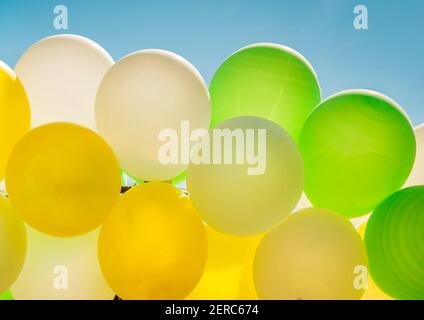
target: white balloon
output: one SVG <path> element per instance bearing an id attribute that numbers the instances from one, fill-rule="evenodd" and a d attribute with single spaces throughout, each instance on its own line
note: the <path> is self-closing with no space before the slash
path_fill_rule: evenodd
<path id="1" fill-rule="evenodd" d="M 100 269 L 97 253 L 97 242 L 99 234 L 99 229 L 83 236 L 72 238 L 58 238 L 45 235 L 27 226 L 28 244 L 28 254 L 23 269 L 19 277 L 11 289 L 13 296 L 16 300 L 110 300 L 114 299 L 114 294 L 105 281 Z"/>
<path id="2" fill-rule="evenodd" d="M 410 175 L 406 183 L 405 182 L 405 187 L 416 185 L 424 185 L 424 123 L 414 128 L 416 139 L 416 156 L 414 165 Z"/>
<path id="3" fill-rule="evenodd" d="M 300 211 L 300 210 L 308 208 L 313 207 L 313 206 L 310 202 L 305 193 L 302 193 L 302 195 L 294 210 L 293 211 L 294 213 Z"/>
<path id="4" fill-rule="evenodd" d="M 180 143 L 177 147 L 178 153 L 178 161 L 170 164 L 165 164 L 159 160 L 159 152 L 167 141 L 159 141 L 159 134 L 166 129 L 172 129 L 181 139 L 184 131 L 181 127 L 183 121 L 187 121 L 189 128 L 189 134 L 196 129 L 208 129 L 211 116 L 211 109 L 208 89 L 201 75 L 188 61 L 173 53 L 161 50 L 144 50 L 130 54 L 119 61 L 108 71 L 99 88 L 96 101 L 96 121 L 98 131 L 109 143 L 117 154 L 123 170 L 133 177 L 145 180 L 152 180 L 165 181 L 174 178 L 186 168 L 188 164 L 181 159 L 182 155 L 189 157 L 189 152 L 180 149 Z"/>
<path id="5" fill-rule="evenodd" d="M 92 129 L 96 129 L 94 110 L 96 93 L 102 78 L 114 62 L 110 55 L 96 43 L 84 37 L 75 35 L 56 35 L 44 39 L 34 44 L 22 55 L 15 68 L 17 74 L 20 78 L 27 92 L 31 106 L 32 128 L 48 123 L 60 121 L 72 122 Z"/>

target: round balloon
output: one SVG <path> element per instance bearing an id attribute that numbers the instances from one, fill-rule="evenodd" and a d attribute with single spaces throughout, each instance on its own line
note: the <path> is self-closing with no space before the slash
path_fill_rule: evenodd
<path id="1" fill-rule="evenodd" d="M 30 109 L 28 99 L 25 91 L 20 80 L 16 75 L 7 65 L 0 61 L 0 180 L 4 179 L 7 161 L 15 145 L 25 134 L 30 128 Z"/>
<path id="2" fill-rule="evenodd" d="M 292 49 L 278 44 L 255 44 L 242 49 L 230 56 L 219 68 L 213 77 L 210 87 L 212 106 L 212 125 L 214 126 L 225 120 L 239 116 L 255 116 L 265 118 L 278 124 L 282 127 L 297 141 L 304 122 L 311 111 L 320 101 L 321 97 L 320 88 L 316 74 L 309 62 L 301 55 Z"/>
<path id="3" fill-rule="evenodd" d="M 420 185 L 424 185 L 424 124 L 418 126 L 414 129 L 416 140 L 416 156 L 413 168 L 405 185 L 406 186 Z"/>
<path id="4" fill-rule="evenodd" d="M 207 226 L 208 246 L 208 257 L 205 270 L 199 283 L 190 295 L 185 299 L 190 300 L 236 300 L 242 298 L 242 286 L 245 281 L 244 274 L 247 265 L 251 265 L 255 251 L 263 235 L 252 237 L 235 237 L 223 234 Z"/>
<path id="5" fill-rule="evenodd" d="M 15 68 L 16 72 L 21 79 L 27 91 L 32 110 L 32 128 L 48 123 L 60 121 L 72 122 L 95 130 L 95 119 L 94 110 L 96 93 L 102 78 L 114 62 L 108 53 L 96 43 L 82 36 L 68 35 L 55 35 L 44 39 L 31 46 L 20 58 Z"/>
<path id="6" fill-rule="evenodd" d="M 144 50 L 129 55 L 117 62 L 106 75 L 101 84 L 96 98 L 96 115 L 97 127 L 100 133 L 111 145 L 116 152 L 120 161 L 121 166 L 130 176 L 149 181 L 168 181 L 177 176 L 186 169 L 189 161 L 190 145 L 190 137 L 193 131 L 201 128 L 208 129 L 210 122 L 210 103 L 208 89 L 201 75 L 188 61 L 173 53 L 161 50 Z"/>
<path id="7" fill-rule="evenodd" d="M 393 300 L 393 299 L 382 291 L 375 283 L 369 273 L 368 272 L 367 287 L 364 294 L 362 298 L 362 300 Z M 367 223 L 365 222 L 359 226 L 358 231 L 362 238 L 364 238 Z"/>
<path id="8" fill-rule="evenodd" d="M 151 182 L 134 187 L 122 196 L 110 217 L 106 221 L 102 227 L 98 247 L 99 259 L 102 271 L 109 284 L 119 297 L 125 300 L 140 299 L 184 299 L 196 286 L 204 270 L 207 256 L 207 239 L 204 225 L 187 196 L 170 184 L 158 182 Z"/>
<path id="9" fill-rule="evenodd" d="M 251 236 L 259 234 L 269 229 L 290 213 L 300 198 L 303 190 L 303 163 L 297 145 L 286 131 L 277 125 L 267 120 L 254 117 L 239 117 L 225 121 L 216 127 L 193 148 L 192 159 L 187 175 L 187 187 L 192 201 L 208 225 L 223 233 L 239 236 Z"/>
<path id="10" fill-rule="evenodd" d="M 266 235 L 257 249 L 253 269 L 255 287 L 259 298 L 275 300 L 283 299 L 298 300 L 346 300 L 360 299 L 364 291 L 363 281 L 359 278 L 358 270 L 366 270 L 367 260 L 365 249 L 361 238 L 348 219 L 327 209 L 309 208 L 292 215 Z"/>
<path id="11" fill-rule="evenodd" d="M 186 299 L 187 300 L 240 300 L 240 290 L 243 272 L 243 268 L 239 266 L 223 269 L 206 269 L 199 283 Z"/>
<path id="12" fill-rule="evenodd" d="M 72 238 L 58 238 L 42 234 L 35 230 L 28 227 L 28 255 L 22 271 L 18 279 L 11 289 L 16 300 L 112 300 L 115 295 L 106 282 L 100 270 L 97 255 L 97 244 L 99 233 L 98 229 L 83 236 Z"/>
<path id="13" fill-rule="evenodd" d="M 254 284 L 253 275 L 253 256 L 252 259 L 245 267 L 242 274 L 241 283 L 239 289 L 238 299 L 243 300 L 259 300 Z"/>
<path id="14" fill-rule="evenodd" d="M 219 232 L 208 226 L 206 227 L 208 239 L 208 261 L 207 265 L 208 269 L 218 270 L 219 269 L 226 269 L 236 267 L 245 266 L 246 262 L 252 257 L 259 243 L 263 236 L 262 235 L 251 237 L 236 237 Z"/>
<path id="15" fill-rule="evenodd" d="M 352 90 L 337 94 L 331 97 L 318 106 L 308 118 L 302 130 L 300 141 L 300 146 L 305 165 L 305 193 L 314 206 L 332 209 L 337 212 L 351 218 L 367 214 L 389 195 L 401 188 L 408 177 L 414 162 L 416 145 L 413 129 L 406 115 L 396 103 L 388 98 L 378 93 L 366 90 Z"/>
<path id="16" fill-rule="evenodd" d="M 379 205 L 372 214 L 367 224 L 365 235 L 365 242 L 368 254 L 370 273 L 378 287 L 395 299 L 424 300 L 424 186 L 415 186 L 396 192 Z"/>
<path id="17" fill-rule="evenodd" d="M 20 273 L 26 257 L 27 239 L 24 224 L 18 217 L 9 200 L 1 195 L 0 196 L 0 292 L 3 293 L 14 283 Z"/>
<path id="18" fill-rule="evenodd" d="M 81 235 L 97 228 L 109 214 L 119 197 L 120 191 L 120 171 L 118 161 L 109 146 L 93 131 L 77 125 L 66 123 L 53 123 L 36 128 L 26 135 L 16 146 L 9 160 L 6 176 L 6 185 L 9 196 L 19 215 L 30 225 L 41 232 L 54 236 L 68 237 Z"/>

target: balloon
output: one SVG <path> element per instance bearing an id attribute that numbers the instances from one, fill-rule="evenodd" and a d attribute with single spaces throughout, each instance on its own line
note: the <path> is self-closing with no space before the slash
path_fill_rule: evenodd
<path id="1" fill-rule="evenodd" d="M 11 289 L 16 300 L 112 300 L 115 295 L 106 282 L 100 270 L 97 255 L 97 244 L 99 233 L 98 229 L 83 236 L 72 238 L 58 238 L 42 234 L 35 230 L 28 227 L 28 256 L 21 274 Z"/>
<path id="2" fill-rule="evenodd" d="M 208 238 L 208 260 L 207 267 L 214 270 L 221 269 L 226 269 L 234 267 L 244 267 L 247 262 L 252 258 L 259 243 L 263 236 L 262 235 L 251 237 L 236 237 L 221 233 L 208 226 L 206 229 Z"/>
<path id="3" fill-rule="evenodd" d="M 161 50 L 143 50 L 129 55 L 117 62 L 106 75 L 100 86 L 96 101 L 96 117 L 97 127 L 100 133 L 111 145 L 116 152 L 122 167 L 130 176 L 149 181 L 168 181 L 177 176 L 187 168 L 190 150 L 184 148 L 182 142 L 180 147 L 177 139 L 189 138 L 193 130 L 202 128 L 207 129 L 210 123 L 210 103 L 208 89 L 201 75 L 188 61 L 173 53 Z M 173 159 L 161 159 L 160 152 L 170 144 L 176 149 Z"/>
<path id="4" fill-rule="evenodd" d="M 30 128 L 30 108 L 26 93 L 22 85 L 21 81 L 17 78 L 15 74 L 7 65 L 0 61 L 0 180 L 4 179 L 7 161 L 15 145 Z"/>
<path id="5" fill-rule="evenodd" d="M 23 220 L 39 231 L 53 236 L 68 237 L 81 235 L 97 228 L 104 220 L 110 212 L 118 199 L 120 192 L 120 171 L 118 161 L 110 148 L 97 134 L 90 130 L 73 124 L 63 123 L 53 123 L 36 128 L 26 135 L 17 145 L 12 153 L 8 164 L 6 176 L 6 186 L 11 200 Z"/>
<path id="6" fill-rule="evenodd" d="M 382 291 L 375 283 L 370 275 L 371 274 L 368 274 L 367 285 L 367 287 L 364 294 L 362 298 L 362 300 L 393 300 L 393 299 Z M 364 238 L 364 236 L 366 228 L 366 221 L 359 226 L 358 231 L 362 238 Z"/>
<path id="7" fill-rule="evenodd" d="M 296 212 L 301 210 L 304 209 L 309 208 L 314 206 L 310 203 L 310 202 L 305 194 L 303 193 L 301 197 L 294 210 Z"/>
<path id="8" fill-rule="evenodd" d="M 240 117 L 225 121 L 214 129 L 207 138 L 213 137 L 216 130 L 223 132 L 227 130 L 244 135 L 243 139 L 236 139 L 236 143 L 231 143 L 230 149 L 224 152 L 223 156 L 215 150 L 216 140 L 207 144 L 213 144 L 211 152 L 213 159 L 218 154 L 220 162 L 211 161 L 195 163 L 193 156 L 187 172 L 187 186 L 191 199 L 206 223 L 220 232 L 238 236 L 251 236 L 259 234 L 269 229 L 290 213 L 302 195 L 303 183 L 303 163 L 297 146 L 290 136 L 279 126 L 267 120 L 254 117 Z M 254 130 L 255 135 L 254 140 L 248 141 L 249 130 Z M 226 163 L 226 158 L 228 154 L 233 156 L 230 163 Z M 264 135 L 263 141 L 259 135 L 261 130 Z M 254 153 L 257 161 L 251 161 Z M 192 157 L 198 150 L 195 146 Z"/>
<path id="9" fill-rule="evenodd" d="M 26 257 L 26 234 L 24 224 L 17 216 L 8 199 L 0 195 L 0 292 L 6 291 L 14 282 L 20 273 Z"/>
<path id="10" fill-rule="evenodd" d="M 259 298 L 256 291 L 253 278 L 253 268 L 254 256 L 253 256 L 250 262 L 251 263 L 246 264 L 242 274 L 241 283 L 239 290 L 239 294 L 238 296 L 240 300 L 259 300 Z"/>
<path id="11" fill-rule="evenodd" d="M 2 294 L 0 294 L 0 300 L 13 300 L 13 298 L 10 292 L 11 291 L 7 291 Z"/>
<path id="12" fill-rule="evenodd" d="M 248 265 L 252 264 L 254 253 L 263 235 L 252 237 L 235 237 L 223 234 L 207 226 L 206 228 L 208 239 L 208 257 L 205 271 L 198 285 L 185 300 L 236 300 L 243 297 L 242 290 L 244 271 Z"/>
<path id="13" fill-rule="evenodd" d="M 238 300 L 240 295 L 240 288 L 242 279 L 243 269 L 241 266 L 223 269 L 216 269 L 206 270 L 199 283 L 190 295 L 185 300 Z"/>
<path id="14" fill-rule="evenodd" d="M 278 124 L 282 127 L 297 141 L 302 127 L 307 117 L 312 110 L 321 100 L 320 88 L 316 74 L 309 62 L 301 55 L 292 49 L 278 44 L 255 44 L 242 49 L 230 56 L 220 67 L 213 78 L 210 87 L 212 107 L 212 125 L 214 126 L 225 120 L 238 116 L 255 116 L 265 118 Z"/>
<path id="15" fill-rule="evenodd" d="M 404 189 L 393 194 L 379 205 L 374 211 L 368 221 L 365 234 L 365 242 L 368 254 L 370 272 L 376 284 L 386 293 L 396 299 L 424 300 L 424 186 L 417 186 Z"/>
<path id="16" fill-rule="evenodd" d="M 396 103 L 388 98 L 378 93 L 366 90 L 353 90 L 340 93 L 326 100 L 316 108 L 307 120 L 303 128 L 300 140 L 300 147 L 305 164 L 305 193 L 314 206 L 331 209 L 350 218 L 358 217 L 369 213 L 382 201 L 388 196 L 402 187 L 412 168 L 415 156 L 415 140 L 412 127 L 406 115 Z"/>
<path id="17" fill-rule="evenodd" d="M 84 37 L 66 34 L 48 37 L 34 44 L 22 55 L 15 68 L 16 72 L 21 79 L 27 91 L 32 110 L 32 128 L 52 122 L 63 121 L 79 124 L 94 130 L 95 126 L 94 110 L 96 93 L 101 80 L 109 68 L 113 65 L 114 61 L 106 51 L 96 43 Z"/>
<path id="18" fill-rule="evenodd" d="M 366 252 L 361 238 L 347 218 L 326 209 L 308 208 L 290 216 L 282 223 L 267 234 L 259 245 L 256 254 L 253 267 L 253 273 L 255 285 L 259 298 L 275 300 L 283 299 L 306 300 L 325 300 L 329 299 L 344 300 L 360 299 L 364 292 L 357 271 L 366 268 L 367 264 Z"/>
<path id="19" fill-rule="evenodd" d="M 423 125 L 418 126 L 414 129 L 416 140 L 416 155 L 415 162 L 413 168 L 405 185 L 406 186 L 420 185 L 424 185 L 424 123 Z"/>
<path id="20" fill-rule="evenodd" d="M 119 297 L 125 300 L 140 299 L 183 299 L 195 288 L 204 270 L 207 256 L 207 240 L 204 225 L 187 196 L 170 184 L 158 182 L 151 182 L 134 187 L 122 196 L 110 217 L 106 221 L 101 230 L 98 249 L 100 265 L 106 280 Z"/>

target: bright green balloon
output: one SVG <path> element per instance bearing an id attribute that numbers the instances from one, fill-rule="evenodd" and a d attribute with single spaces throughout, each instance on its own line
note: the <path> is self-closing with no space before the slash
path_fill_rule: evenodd
<path id="1" fill-rule="evenodd" d="M 320 88 L 317 77 L 312 67 L 304 57 L 294 50 L 284 46 L 275 44 L 256 44 L 237 51 L 224 62 L 213 77 L 210 87 L 212 106 L 212 127 L 225 120 L 238 116 L 255 116 L 265 118 L 278 124 L 282 127 L 297 141 L 304 122 L 312 110 L 320 101 L 321 97 Z"/>
<path id="2" fill-rule="evenodd" d="M 376 284 L 389 295 L 397 299 L 424 300 L 424 186 L 416 186 L 399 191 L 392 195 L 381 204 L 377 208 L 372 214 L 367 224 L 365 235 L 365 244 L 368 252 L 370 272 Z"/>
<path id="3" fill-rule="evenodd" d="M 13 298 L 10 291 L 9 290 L 7 291 L 2 294 L 0 294 L 0 300 L 13 300 Z"/>
<path id="4" fill-rule="evenodd" d="M 305 165 L 305 192 L 309 200 L 317 207 L 327 208 L 351 218 L 367 214 L 371 211 L 390 194 L 400 189 L 408 177 L 414 163 L 416 144 L 413 129 L 406 115 L 394 101 L 380 94 L 367 90 L 352 90 L 340 93 L 322 102 L 308 118 L 301 133 L 300 146 Z"/>

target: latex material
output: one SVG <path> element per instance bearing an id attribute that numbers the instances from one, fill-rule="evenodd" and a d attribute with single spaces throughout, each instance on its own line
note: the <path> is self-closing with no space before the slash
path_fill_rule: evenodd
<path id="1" fill-rule="evenodd" d="M 406 115 L 396 103 L 383 95 L 368 90 L 353 90 L 340 93 L 326 100 L 316 108 L 307 120 L 302 130 L 300 141 L 300 146 L 305 165 L 305 192 L 308 198 L 314 206 L 331 209 L 350 218 L 361 216 L 369 213 L 382 201 L 388 196 L 403 186 L 414 164 L 416 144 L 413 129 Z"/>
<path id="2" fill-rule="evenodd" d="M 123 195 L 111 215 L 104 224 L 101 231 L 98 248 L 100 265 L 104 275 L 112 289 L 124 300 L 137 299 L 184 299 L 195 288 L 203 273 L 207 257 L 207 240 L 204 225 L 187 196 L 170 184 L 158 182 L 149 182 L 131 189 Z"/>
<path id="3" fill-rule="evenodd" d="M 359 235 L 349 220 L 336 213 L 325 209 L 309 208 L 292 215 L 282 223 L 267 234 L 259 245 L 255 258 L 253 272 L 255 287 L 260 299 L 323 300 L 343 299 L 353 300 L 360 299 L 365 291 L 359 286 L 355 286 L 355 271 L 358 266 L 367 267 L 367 261 L 365 248 Z"/>
<path id="4" fill-rule="evenodd" d="M 11 155 L 7 169 L 6 180 L 6 185 L 11 201 L 24 221 L 36 229 L 49 235 L 65 237 L 78 236 L 93 230 L 101 224 L 110 212 L 118 199 L 120 192 L 120 171 L 118 161 L 109 146 L 93 131 L 77 125 L 66 123 L 53 123 L 36 128 L 26 135 L 17 145 Z"/>
<path id="5" fill-rule="evenodd" d="M 369 259 L 369 270 L 376 284 L 386 293 L 396 299 L 423 300 L 424 294 L 424 186 L 417 186 L 404 189 L 395 193 L 379 205 L 368 220 L 365 235 L 365 242 Z"/>

